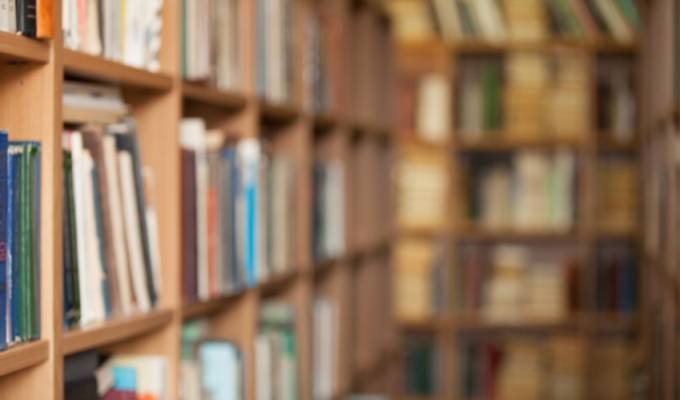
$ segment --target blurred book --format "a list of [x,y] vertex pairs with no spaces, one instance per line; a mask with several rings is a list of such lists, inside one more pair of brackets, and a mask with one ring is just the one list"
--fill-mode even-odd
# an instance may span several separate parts
[[313,202],[313,251],[315,260],[320,261],[341,256],[345,250],[345,196],[345,170],[341,160],[322,160],[316,159],[313,166],[313,184],[312,188]]
[[451,95],[448,81],[438,74],[405,75],[400,78],[398,103],[399,101],[399,127],[401,131],[430,143],[445,143],[449,140],[452,127],[450,116],[451,110]]
[[433,315],[433,308],[432,299],[433,287],[432,276],[435,257],[435,247],[431,240],[425,239],[402,239],[396,244],[395,257],[395,267],[393,281],[393,290],[394,308],[397,318],[405,321],[424,320]]
[[294,78],[293,74],[294,56],[293,42],[294,28],[298,23],[294,10],[293,0],[256,0],[255,5],[255,23],[256,93],[262,98],[275,103],[283,103],[292,101],[295,94],[293,86]]
[[638,225],[639,191],[638,180],[639,171],[636,160],[624,157],[599,157],[597,176],[597,218],[599,231],[606,233],[634,233]]
[[241,73],[241,61],[239,40],[241,36],[241,0],[181,0],[181,65],[183,78],[189,81],[205,83],[223,90],[230,89],[238,89]]
[[388,2],[387,7],[394,24],[395,34],[398,41],[403,43],[425,41],[432,39],[435,34],[432,17],[427,2],[420,0],[393,0]]
[[597,311],[607,313],[633,313],[636,309],[638,290],[638,269],[634,249],[624,244],[603,244],[598,248],[597,269]]
[[438,371],[435,344],[432,338],[412,336],[414,337],[406,337],[403,384],[403,388],[406,394],[410,396],[429,396],[434,394],[436,389],[436,378]]
[[336,305],[330,298],[319,296],[314,299],[313,308],[313,394],[314,399],[325,400],[333,399],[336,382],[336,378],[338,370],[338,360],[339,354],[337,354],[339,339],[335,333],[339,331],[339,322]]
[[636,135],[637,105],[634,83],[634,64],[631,59],[611,57],[599,60],[597,76],[597,105],[598,109],[597,128],[608,136],[602,138],[612,143],[629,144],[634,140]]
[[[168,371],[167,359],[163,356],[149,355],[136,355],[114,354],[95,369],[96,385],[98,398],[107,399],[130,398],[140,398],[152,400],[162,400],[167,398],[167,390],[169,382],[167,381]],[[66,398],[71,398],[67,394]]]
[[402,149],[396,169],[395,185],[396,189],[396,216],[397,224],[400,229],[442,229],[446,228],[448,217],[448,193],[449,183],[448,166],[446,158],[447,153],[443,151],[414,148]]
[[635,348],[630,342],[623,338],[606,338],[598,340],[592,347],[592,353],[591,358],[593,375],[592,379],[593,387],[592,392],[594,397],[599,398],[611,398],[624,399],[633,397],[635,380],[634,378],[636,365],[635,352]]
[[292,305],[281,302],[266,302],[260,306],[258,334],[255,340],[255,385],[256,389],[255,398],[265,400],[276,398],[283,400],[292,400],[298,398],[298,367],[297,344],[295,330],[294,310]]

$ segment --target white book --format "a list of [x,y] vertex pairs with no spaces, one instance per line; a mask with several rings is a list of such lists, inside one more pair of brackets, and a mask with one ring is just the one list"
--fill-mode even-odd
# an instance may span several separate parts
[[102,54],[102,45],[99,30],[99,0],[87,0],[86,22],[87,26],[87,41],[86,46],[83,50],[89,54],[98,55]]
[[132,275],[132,282],[138,309],[143,312],[149,311],[151,308],[150,298],[145,274],[139,223],[137,211],[136,192],[134,181],[133,163],[131,155],[125,151],[118,151],[118,165],[120,176],[120,185],[123,213],[125,224],[126,239],[129,257],[128,261]]
[[434,0],[433,4],[441,33],[445,41],[452,42],[458,39],[462,36],[462,28],[460,24],[460,19],[457,7],[456,0]]
[[416,124],[418,133],[424,140],[436,143],[441,143],[447,140],[450,129],[451,100],[448,81],[441,76],[436,74],[431,74],[422,78],[419,85],[417,103]]
[[134,308],[134,303],[132,294],[127,250],[125,240],[124,220],[121,205],[120,180],[119,178],[115,139],[112,135],[104,135],[102,140],[103,142],[103,153],[106,170],[106,183],[108,190],[113,238],[112,243],[115,256],[117,280],[119,288],[122,310],[123,314],[131,314]]
[[107,284],[103,270],[102,258],[100,240],[98,233],[96,221],[97,219],[95,203],[95,194],[96,188],[94,184],[93,177],[95,170],[94,162],[88,150],[83,150],[82,154],[83,180],[83,188],[85,211],[85,232],[87,236],[85,243],[78,243],[87,247],[87,263],[83,266],[89,270],[88,275],[89,280],[84,282],[80,280],[79,285],[85,284],[89,292],[92,303],[93,314],[96,321],[101,321],[106,318],[105,301],[105,288]]
[[567,230],[571,228],[573,224],[574,214],[574,188],[573,188],[575,173],[575,161],[573,153],[567,150],[560,150],[556,155],[554,160],[553,175],[553,191],[552,196],[553,200],[551,218],[553,227],[558,230]]
[[266,334],[259,334],[255,341],[255,347],[256,357],[255,361],[256,365],[255,371],[256,383],[256,391],[255,395],[257,400],[274,400],[273,376],[272,343],[269,335],[265,333]]
[[0,31],[10,32],[9,31],[9,4],[10,0],[0,0]]
[[16,17],[16,1],[14,0],[7,0],[8,2],[8,7],[7,26],[8,32],[12,32],[13,33],[17,31]]
[[504,41],[507,35],[504,22],[499,9],[498,4],[495,0],[468,0],[468,6],[471,6],[471,10],[478,25],[481,29],[483,38],[490,41]]
[[[77,250],[77,255],[78,265],[83,266],[90,266],[89,262],[87,241],[86,220],[85,191],[84,187],[85,183],[85,168],[83,154],[83,148],[82,137],[79,132],[73,132],[64,136],[66,147],[70,149],[72,157],[73,186],[75,213]],[[80,321],[82,325],[87,325],[97,321],[97,317],[94,305],[95,300],[92,296],[92,292],[88,288],[87,283],[91,281],[90,277],[92,268],[86,268],[82,267],[77,270],[79,285],[80,309]]]
[[331,399],[333,395],[336,360],[334,351],[337,347],[336,339],[333,334],[335,330],[334,324],[335,316],[333,305],[330,301],[324,298],[317,298],[314,303],[313,316],[314,331],[313,344],[314,355],[313,364],[313,397],[316,399]]

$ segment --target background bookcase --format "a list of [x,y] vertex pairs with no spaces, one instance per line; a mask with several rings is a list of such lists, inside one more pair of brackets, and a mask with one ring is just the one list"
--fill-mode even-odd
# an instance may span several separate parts
[[[446,242],[449,269],[461,268],[456,259],[461,244],[523,244],[533,248],[555,245],[572,245],[579,259],[582,272],[579,281],[580,290],[578,311],[569,313],[567,317],[558,321],[522,320],[506,323],[489,321],[479,312],[457,312],[445,306],[443,311],[435,309],[423,318],[403,319],[399,321],[400,331],[407,337],[429,341],[433,347],[433,398],[464,398],[460,370],[462,355],[459,347],[466,337],[499,339],[504,337],[547,338],[556,334],[565,334],[582,338],[586,346],[586,377],[592,376],[593,362],[588,350],[598,346],[599,340],[614,337],[626,338],[639,354],[639,361],[646,367],[649,353],[643,350],[646,336],[642,320],[649,314],[643,300],[648,293],[644,287],[648,268],[642,263],[641,222],[633,230],[599,229],[597,219],[598,166],[607,156],[624,157],[638,164],[643,123],[639,111],[636,120],[635,140],[624,145],[607,140],[597,126],[597,67],[603,58],[623,56],[630,59],[635,70],[637,104],[644,104],[650,97],[642,97],[638,86],[643,83],[638,60],[639,46],[638,39],[627,44],[605,39],[569,40],[556,38],[538,42],[517,42],[509,39],[498,43],[469,39],[446,43],[440,40],[399,42],[397,53],[397,74],[408,78],[433,74],[444,77],[451,89],[451,131],[443,142],[426,141],[424,134],[402,127],[397,128],[399,153],[415,149],[434,158],[445,157],[451,183],[448,195],[448,220],[435,227],[419,228],[397,226],[397,239],[429,238],[434,244]],[[588,131],[576,139],[543,137],[536,139],[525,139],[509,136],[498,135],[473,141],[462,140],[454,112],[462,100],[455,89],[463,59],[473,57],[492,57],[503,63],[508,55],[529,52],[545,55],[578,50],[587,57],[590,73],[588,77],[589,97]],[[491,230],[474,226],[462,218],[461,208],[467,195],[465,186],[461,185],[463,160],[471,154],[489,156],[514,153],[529,149],[550,152],[560,148],[572,150],[577,158],[577,180],[574,187],[577,212],[572,229],[564,232],[539,231]],[[637,301],[635,312],[625,314],[596,311],[596,268],[598,247],[611,243],[629,245],[638,260]],[[586,378],[586,398],[599,398],[594,394],[593,381]],[[649,45],[658,37],[650,31]],[[666,20],[666,32],[670,32],[671,21]],[[414,100],[408,99],[403,106],[410,107]],[[399,92],[397,101],[403,101],[404,93]],[[401,393],[408,396],[402,384]],[[639,222],[642,213],[637,212]]]
[[[244,354],[247,398],[255,398],[254,341],[257,333],[259,304],[267,299],[285,299],[295,306],[295,327],[299,345],[299,382],[301,399],[311,399],[311,305],[314,294],[323,293],[338,302],[341,322],[335,334],[339,356],[335,392],[337,398],[356,390],[387,391],[394,387],[393,361],[398,353],[398,337],[389,312],[389,291],[391,223],[389,180],[392,154],[390,44],[390,24],[380,4],[372,1],[332,1],[345,36],[336,52],[343,64],[329,80],[339,80],[348,92],[329,109],[313,113],[304,109],[303,70],[308,60],[304,43],[305,14],[322,2],[294,0],[295,23],[293,101],[280,105],[257,98],[255,85],[254,1],[240,1],[242,78],[239,89],[223,91],[182,80],[180,61],[180,0],[164,0],[162,15],[162,42],[159,72],[151,72],[64,48],[61,30],[51,41],[38,41],[0,32],[0,122],[17,139],[41,140],[43,148],[42,174],[41,339],[0,353],[0,398],[63,399],[63,369],[65,356],[92,349],[115,353],[164,355],[169,360],[169,398],[176,398],[179,382],[180,335],[183,322],[197,318],[210,320],[211,336],[236,341]],[[61,99],[62,81],[71,78],[120,85],[138,125],[142,160],[155,175],[155,203],[159,225],[163,293],[155,311],[70,331],[62,327],[62,216],[61,137],[64,120]],[[210,129],[219,129],[230,137],[259,137],[272,134],[275,147],[292,155],[298,169],[298,208],[296,262],[289,271],[243,292],[203,302],[184,303],[181,293],[181,220],[179,123],[182,117],[202,117]],[[314,260],[311,255],[311,170],[314,158],[338,158],[345,166],[346,254],[328,260]],[[55,21],[61,21],[61,1],[55,1]]]

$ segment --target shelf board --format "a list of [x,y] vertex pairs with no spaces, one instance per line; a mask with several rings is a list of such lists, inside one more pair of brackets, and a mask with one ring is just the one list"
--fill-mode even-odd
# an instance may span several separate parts
[[49,60],[49,46],[47,42],[29,38],[16,34],[4,32],[0,32],[0,59],[12,61],[17,61],[41,63],[47,63]]
[[68,355],[87,350],[117,343],[152,332],[170,323],[173,313],[169,310],[156,310],[148,313],[114,319],[98,324],[65,332],[62,339],[62,349],[64,354]]
[[635,53],[638,48],[638,41],[623,42],[608,38],[598,39],[581,38],[577,39],[571,39],[555,37],[550,39],[540,41],[526,42],[501,41],[493,42],[477,39],[465,39],[449,44],[449,48],[452,52],[474,54],[482,54],[512,52],[523,51],[544,52],[567,48],[580,49],[604,53]]
[[184,99],[198,103],[228,109],[239,109],[244,107],[247,102],[247,95],[234,91],[226,91],[205,85],[184,81],[182,84],[182,94]]
[[90,55],[82,52],[69,49],[63,49],[63,55],[64,67],[66,74],[81,77],[102,81],[120,84],[126,86],[149,90],[164,91],[171,90],[173,83],[172,78],[168,75],[161,73],[157,73],[125,65],[115,61],[108,60],[102,57]]
[[313,126],[316,131],[327,131],[335,128],[338,124],[339,119],[334,114],[326,112],[312,114],[311,118]]
[[454,236],[459,240],[492,241],[576,241],[584,238],[573,229],[566,232],[545,230],[547,231],[525,231],[503,230],[489,230],[481,228],[476,228],[463,228],[455,230]]
[[292,267],[292,270],[277,274],[270,277],[266,280],[260,283],[257,287],[261,294],[267,296],[276,293],[285,289],[293,282],[298,275],[298,272],[295,267]]
[[4,351],[0,352],[0,377],[5,376],[42,363],[48,359],[48,352],[49,346],[47,340],[39,340],[33,342],[21,343]]
[[573,316],[562,319],[538,319],[534,320],[530,319],[522,319],[502,321],[490,321],[485,319],[479,315],[466,315],[462,316],[454,316],[448,323],[454,330],[473,331],[555,331],[572,330],[585,327],[585,320],[578,316]]
[[505,139],[502,134],[497,138],[487,138],[474,141],[459,141],[454,145],[457,150],[467,152],[494,152],[520,150],[526,149],[553,150],[561,148],[579,148],[584,146],[586,142],[581,138],[570,139],[552,138],[545,138],[527,139],[513,138],[509,134]]
[[300,114],[298,108],[291,104],[281,104],[272,102],[264,99],[259,99],[260,116],[262,120],[271,122],[282,123],[286,123],[294,121]]
[[182,319],[192,319],[205,316],[219,312],[224,306],[240,298],[247,291],[240,291],[235,293],[222,296],[204,301],[198,301],[182,305]]

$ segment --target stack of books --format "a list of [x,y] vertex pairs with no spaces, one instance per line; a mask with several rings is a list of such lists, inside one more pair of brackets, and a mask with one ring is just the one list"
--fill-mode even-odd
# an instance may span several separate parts
[[[64,362],[64,398],[71,399],[140,399],[161,400],[167,398],[167,388],[169,383],[166,379],[167,375],[168,363],[165,357],[153,355],[134,355],[116,354],[109,356],[101,356],[95,351],[88,351],[67,357]],[[104,359],[103,363],[99,359]]]
[[325,296],[319,296],[314,299],[313,308],[313,396],[316,399],[333,399],[336,382],[336,377],[339,369],[337,349],[340,349],[337,345],[339,338],[335,333],[340,331],[338,314],[335,302],[331,299]]
[[637,260],[631,247],[621,244],[604,244],[598,250],[598,256],[596,273],[597,291],[597,310],[606,313],[632,313],[636,309],[638,289],[638,273]]
[[209,339],[209,327],[206,320],[197,320],[186,323],[182,328],[181,369],[181,398],[187,400],[199,400],[206,397],[213,399],[235,399],[244,398],[245,394],[244,381],[244,367],[243,360],[240,350],[236,344],[227,340]]
[[401,0],[399,8],[393,8],[392,15],[396,19],[398,36],[411,40],[431,39],[435,24],[437,33],[446,41],[453,42],[463,39],[479,39],[490,42],[515,41],[537,41],[545,39],[548,24],[555,35],[571,38],[590,38],[611,37],[617,41],[632,42],[641,23],[634,0],[578,0],[567,2],[559,0],[533,0],[529,1],[507,0],[428,0],[433,11],[434,22],[430,18],[427,2],[415,0]]
[[295,231],[296,201],[295,168],[292,159],[282,154],[273,154],[268,158],[256,139],[245,139],[231,145],[225,144],[222,131],[207,131],[203,119],[187,118],[182,121],[180,128],[182,155],[183,291],[184,298],[190,301],[205,300],[252,287],[269,276],[282,273],[291,269],[295,261]]
[[448,194],[449,182],[447,152],[412,148],[414,149],[402,149],[402,153],[399,158],[396,170],[396,217],[399,228],[406,229],[427,229],[440,230],[446,228],[448,217]]
[[432,316],[434,311],[432,298],[433,288],[432,276],[435,259],[435,247],[430,239],[401,239],[396,245],[394,261],[393,294],[395,315],[402,321],[420,321]]
[[41,146],[39,142],[10,141],[8,133],[0,130],[0,247],[2,251],[0,255],[0,350],[24,342],[40,338],[40,284],[41,190]]
[[451,103],[451,95],[448,81],[442,76],[438,74],[427,74],[420,76],[406,76],[401,79],[399,98],[399,116],[400,130],[406,134],[431,143],[445,143],[450,139],[451,123],[450,115]]
[[293,84],[295,80],[294,74],[294,61],[293,34],[296,25],[295,21],[294,2],[290,0],[256,0],[255,5],[256,14],[255,23],[256,89],[258,95],[266,100],[277,103],[283,103],[292,101],[295,94]]
[[157,303],[161,289],[157,223],[154,210],[150,203],[149,189],[151,176],[143,171],[135,123],[131,118],[110,124],[88,124],[66,129],[63,134],[63,170],[64,220],[63,224],[64,316],[66,326],[86,325],[112,317],[148,311]]
[[220,89],[237,89],[241,79],[241,62],[239,41],[241,37],[241,0],[182,0],[182,21],[182,44],[181,61],[183,78],[189,81],[205,82]]
[[498,398],[505,399],[518,398],[516,399],[535,400],[543,399],[542,389],[544,381],[543,356],[542,349],[533,341],[521,339],[511,339],[504,346],[503,357],[499,367],[497,384]]
[[315,160],[313,170],[313,248],[314,258],[319,261],[341,256],[345,250],[345,188],[345,173],[342,161],[338,160]]
[[578,400],[585,397],[586,389],[586,383],[585,379],[586,371],[586,343],[582,338],[569,336],[556,336],[548,339],[546,346],[548,361],[545,394],[548,398],[570,400]]
[[548,133],[558,139],[583,140],[591,129],[591,100],[592,94],[589,81],[590,61],[589,55],[579,50],[563,51],[555,53],[551,60],[551,73],[550,78],[551,84],[548,91],[548,103],[543,108],[546,117],[545,128]]
[[599,131],[608,135],[603,138],[613,143],[624,144],[629,144],[636,138],[636,115],[638,107],[635,94],[634,81],[634,66],[632,60],[612,57],[602,60],[598,63],[597,82],[597,105],[598,113],[597,126]]
[[466,167],[469,175],[467,181],[469,197],[466,218],[478,228],[493,231],[542,232],[567,232],[573,227],[575,218],[575,208],[574,187],[576,179],[576,161],[573,152],[566,150],[559,150],[554,153],[548,153],[536,151],[521,151],[512,155],[512,159],[491,160],[470,158]]
[[269,399],[278,398],[282,400],[292,400],[298,398],[298,376],[297,345],[294,322],[294,310],[292,305],[285,303],[269,302],[261,305],[259,321],[259,330],[255,343],[255,376],[256,398],[261,399]]
[[505,109],[505,128],[510,134],[519,139],[533,139],[545,134],[545,127],[543,123],[544,114],[543,109],[546,102],[549,80],[548,61],[547,56],[540,53],[526,52],[509,53],[505,66],[505,72],[506,80],[503,95],[503,101]]
[[605,338],[598,341],[592,348],[592,365],[591,369],[594,373],[592,378],[593,386],[593,396],[596,398],[624,399],[633,397],[635,380],[631,378],[634,374],[634,370],[636,366],[635,348],[626,340],[622,338]]
[[156,71],[160,69],[159,56],[161,41],[163,0],[151,0],[142,2],[130,1],[98,1],[64,0],[62,6],[62,24],[64,35],[64,44],[67,48],[106,58],[135,67]]
[[459,74],[457,78],[458,85],[458,127],[461,132],[459,137],[464,141],[473,141],[481,139],[487,135],[497,135],[503,124],[501,101],[502,80],[500,63],[494,59],[466,59],[461,62]]
[[[570,254],[564,251],[552,250],[529,252],[526,247],[515,245],[499,245],[493,249],[492,269],[489,278],[483,285],[483,297],[481,303],[481,313],[484,318],[492,322],[535,321],[560,321],[566,318],[574,302],[574,274],[575,264]],[[466,301],[468,307],[480,301],[473,296]],[[480,283],[472,281],[473,286],[479,287]],[[465,272],[471,273],[468,267]]]
[[610,232],[617,233],[634,233],[638,225],[639,189],[638,183],[639,168],[635,160],[622,157],[615,157],[601,157],[598,164],[597,187],[597,224],[600,231],[606,233]]

